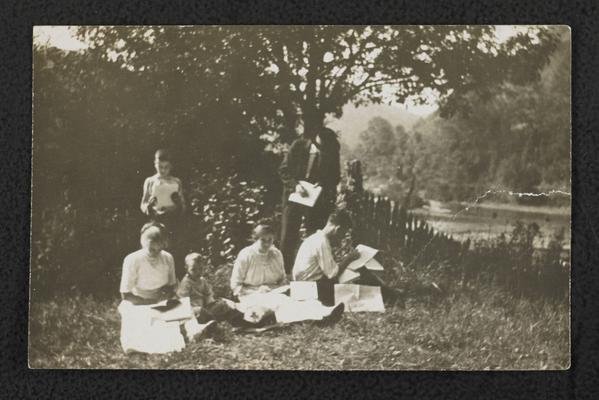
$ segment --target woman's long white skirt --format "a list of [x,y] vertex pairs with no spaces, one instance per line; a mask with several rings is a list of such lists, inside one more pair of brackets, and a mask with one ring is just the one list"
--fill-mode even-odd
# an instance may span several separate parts
[[135,305],[128,301],[124,300],[120,304],[118,308],[121,315],[121,332],[120,339],[122,348],[126,352],[161,353],[167,353],[176,351],[180,351],[185,348],[185,341],[180,329],[181,321],[170,321],[168,322],[158,319],[156,310],[153,310],[150,305]]

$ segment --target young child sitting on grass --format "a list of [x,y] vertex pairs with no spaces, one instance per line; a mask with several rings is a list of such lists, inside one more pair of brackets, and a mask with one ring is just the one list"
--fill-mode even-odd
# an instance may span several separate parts
[[177,292],[178,297],[189,297],[194,314],[199,323],[206,323],[212,320],[219,321],[228,321],[235,325],[241,324],[243,320],[243,314],[235,308],[235,303],[229,300],[223,299],[215,300],[212,287],[204,277],[209,266],[208,259],[197,253],[190,253],[185,258],[186,274],[180,283]]

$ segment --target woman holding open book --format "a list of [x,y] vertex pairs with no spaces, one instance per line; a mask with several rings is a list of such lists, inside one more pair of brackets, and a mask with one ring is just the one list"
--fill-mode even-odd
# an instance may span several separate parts
[[325,323],[333,323],[341,318],[344,308],[343,302],[329,308],[316,299],[298,301],[287,295],[289,288],[283,265],[283,258],[281,252],[273,245],[274,239],[274,233],[269,224],[259,223],[255,228],[254,233],[255,243],[243,249],[239,254],[235,262],[231,278],[231,288],[239,300],[239,309],[253,322],[259,322],[260,317],[269,314],[274,315],[276,323],[290,323],[308,320],[321,321]]
[[165,249],[165,234],[163,225],[148,223],[143,226],[140,233],[141,249],[130,254],[124,259],[120,288],[122,300],[118,308],[121,315],[121,345],[125,352],[134,351],[152,353],[164,353],[180,350],[185,347],[184,340],[179,328],[179,323],[167,323],[155,320],[156,312],[152,310],[152,305],[174,297],[177,284],[175,274],[173,257]]
[[[300,230],[302,219],[305,219],[305,226],[308,235],[325,225],[329,215],[334,209],[336,197],[336,187],[340,179],[340,159],[339,152],[340,146],[335,132],[327,128],[323,128],[315,134],[306,134],[292,143],[279,169],[279,174],[284,186],[281,243],[281,248],[284,258],[286,272],[290,274],[300,240]],[[318,185],[321,189],[315,204],[311,207],[288,200],[289,196],[295,192],[304,197],[309,197],[309,189],[301,185]]]

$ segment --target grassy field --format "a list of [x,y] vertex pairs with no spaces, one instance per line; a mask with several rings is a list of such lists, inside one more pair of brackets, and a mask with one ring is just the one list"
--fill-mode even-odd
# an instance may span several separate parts
[[119,346],[120,318],[116,309],[118,302],[76,296],[58,301],[32,303],[30,314],[30,339],[29,362],[31,368],[93,368],[224,369],[309,369],[328,370],[351,369],[439,369],[462,370],[495,369],[563,369],[569,367],[569,316],[567,304],[551,305],[510,298],[499,292],[487,290],[464,290],[457,294],[433,301],[427,298],[409,299],[405,309],[389,309],[384,313],[345,313],[341,321],[331,327],[319,327],[311,323],[294,324],[279,331],[242,335],[233,333],[226,324],[221,325],[214,336],[191,344],[182,352],[169,355],[125,355]]

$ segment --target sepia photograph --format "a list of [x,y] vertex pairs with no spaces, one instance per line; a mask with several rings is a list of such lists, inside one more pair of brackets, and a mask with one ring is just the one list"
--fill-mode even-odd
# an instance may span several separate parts
[[33,26],[32,61],[32,177],[28,360],[31,369],[328,370],[568,370],[571,364],[570,280],[571,199],[571,29],[564,25],[275,25],[44,26]]

